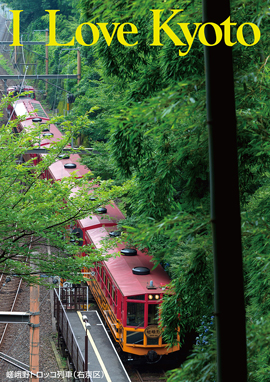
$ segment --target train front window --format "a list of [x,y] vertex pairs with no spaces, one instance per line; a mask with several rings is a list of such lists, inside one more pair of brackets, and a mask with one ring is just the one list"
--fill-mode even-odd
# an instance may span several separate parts
[[128,300],[145,300],[145,295],[138,295],[134,296],[130,296],[129,295]]
[[148,325],[151,325],[158,324],[158,304],[149,304],[148,307]]
[[144,327],[144,304],[142,303],[137,303],[127,302],[127,326]]

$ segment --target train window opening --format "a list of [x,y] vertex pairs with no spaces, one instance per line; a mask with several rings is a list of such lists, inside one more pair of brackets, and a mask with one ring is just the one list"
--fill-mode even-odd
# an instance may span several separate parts
[[105,288],[106,282],[106,272],[104,268],[103,269],[103,273],[102,280],[103,278],[102,288]]
[[115,313],[117,313],[117,303],[118,305],[117,300],[117,294],[115,294],[115,301],[114,299],[115,307]]
[[145,295],[139,295],[135,296],[128,296],[127,299],[130,300],[145,300]]
[[115,287],[112,283],[112,292],[111,293],[113,302],[115,299]]
[[126,334],[126,343],[129,344],[134,344],[143,345],[143,332],[129,331],[127,331]]
[[127,325],[130,326],[140,327],[144,327],[144,304],[140,303],[127,302]]
[[149,304],[148,307],[148,325],[151,325],[158,324],[158,309],[159,305],[157,304]]
[[147,338],[147,345],[159,345],[159,337],[155,338]]
[[110,289],[111,283],[108,277],[107,278],[107,291],[110,297],[111,291]]
[[94,270],[96,273],[97,281],[100,281],[100,268],[98,263],[95,263],[95,267]]

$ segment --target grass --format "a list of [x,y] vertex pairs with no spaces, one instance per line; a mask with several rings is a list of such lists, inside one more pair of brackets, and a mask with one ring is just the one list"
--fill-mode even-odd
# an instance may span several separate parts
[[8,64],[8,60],[4,58],[4,56],[0,54],[0,66],[8,73],[6,74],[12,75],[13,73],[13,72],[9,66]]

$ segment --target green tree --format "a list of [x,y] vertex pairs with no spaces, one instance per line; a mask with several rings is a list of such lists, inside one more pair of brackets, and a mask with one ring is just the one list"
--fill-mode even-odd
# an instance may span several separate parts
[[[86,20],[93,19],[97,22],[108,22],[108,28],[112,28],[112,22],[132,22],[138,27],[139,33],[130,37],[129,42],[139,41],[137,45],[127,48],[114,39],[110,46],[101,37],[94,49],[102,69],[100,87],[107,87],[107,92],[113,95],[111,104],[99,115],[97,124],[103,121],[110,126],[109,146],[118,170],[124,178],[132,179],[132,186],[126,199],[127,214],[134,216],[137,226],[125,227],[130,231],[133,242],[148,250],[157,263],[167,262],[176,294],[166,298],[162,308],[161,316],[165,338],[173,340],[180,314],[181,333],[200,326],[203,315],[211,316],[213,308],[212,242],[209,213],[208,140],[206,116],[203,47],[196,38],[187,56],[179,57],[178,49],[162,31],[162,47],[152,47],[152,14],[150,9],[163,9],[161,23],[171,15],[171,9],[184,9],[170,25],[181,40],[185,41],[176,23],[190,23],[201,22],[201,1],[185,1],[180,4],[171,1],[139,2],[81,0],[79,4]],[[243,238],[246,296],[249,340],[260,318],[265,322],[269,304],[268,249],[269,159],[269,44],[268,1],[257,2],[236,0],[231,2],[231,20],[239,25],[248,22],[256,23],[262,32],[259,44],[247,47],[237,44],[233,47],[233,57],[236,103],[240,194],[243,220]],[[214,341],[210,342],[206,355],[202,357],[200,351],[194,351],[192,359],[182,370],[173,372],[170,380],[204,381],[214,379],[213,368],[215,360]],[[254,374],[250,380],[257,380],[267,372],[265,355],[267,344],[263,341],[261,350],[262,358],[249,351],[249,368]],[[261,335],[258,330],[249,346],[258,352]],[[252,30],[245,30],[245,38],[252,43]],[[261,327],[262,332],[269,330],[266,325]],[[235,42],[236,28],[231,34]],[[260,370],[254,372],[255,363]],[[230,229],[228,225],[228,241],[230,236]],[[97,104],[101,103],[102,98],[98,98]]]
[[20,14],[20,21],[21,29],[22,33],[26,32],[27,27],[32,23],[33,24],[36,20],[40,18],[46,14],[45,10],[50,9],[61,9],[61,14],[62,14],[68,17],[75,13],[76,11],[74,8],[70,7],[70,3],[65,0],[42,0],[41,2],[37,2],[33,0],[7,0],[6,3],[11,9],[16,10],[24,10]]
[[[25,161],[20,160],[27,149],[32,149],[38,146],[42,129],[39,125],[19,134],[13,134],[12,129],[20,120],[15,121],[0,127],[0,161],[1,165],[0,174],[0,193],[1,197],[0,218],[0,272],[11,275],[19,275],[29,282],[39,281],[31,275],[37,273],[44,273],[48,275],[58,275],[71,280],[82,280],[81,269],[85,266],[89,268],[94,261],[101,259],[102,252],[96,251],[87,246],[73,245],[70,241],[72,234],[68,228],[78,220],[92,214],[98,206],[105,204],[118,195],[120,187],[112,186],[110,181],[101,183],[95,193],[98,197],[98,202],[89,200],[89,192],[94,188],[91,171],[81,179],[76,178],[76,171],[60,181],[52,182],[41,177],[45,170],[57,160],[63,149],[71,139],[71,127],[69,123],[62,122],[61,128],[66,132],[62,140],[52,145],[47,153],[35,167],[32,159]],[[1,110],[8,105],[11,99],[5,98],[1,105]],[[82,118],[76,127],[72,127],[73,132],[83,122]],[[88,255],[84,257],[77,257],[82,251]],[[51,252],[46,250],[47,246],[51,246]],[[33,271],[32,265],[36,267]]]

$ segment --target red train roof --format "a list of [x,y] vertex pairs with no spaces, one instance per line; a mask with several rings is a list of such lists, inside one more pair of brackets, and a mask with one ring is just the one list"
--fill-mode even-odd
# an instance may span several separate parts
[[104,207],[108,210],[106,214],[97,215],[93,215],[84,219],[78,221],[80,229],[86,230],[87,228],[91,228],[91,233],[95,228],[103,226],[115,226],[120,219],[124,219],[125,218],[123,214],[119,209],[113,201],[111,205],[107,205]]
[[[76,172],[76,177],[80,178],[81,177],[90,171],[87,167],[79,163],[80,156],[77,154],[70,154],[70,158],[68,159],[60,159],[51,165],[48,170],[50,174],[52,179],[56,181],[59,180],[63,179],[65,177],[69,177],[71,172],[77,171]],[[76,168],[68,169],[63,166],[68,163],[72,163],[76,164]]]
[[[133,256],[127,256],[121,255],[120,257],[112,258],[104,262],[107,269],[124,296],[133,296],[143,294],[154,294],[163,292],[165,285],[170,283],[170,278],[161,266],[159,264],[153,271],[152,269],[154,265],[151,261],[152,257],[137,250],[137,255]],[[101,240],[108,236],[108,231],[113,229],[111,228],[103,227],[86,231],[86,235],[90,238],[92,242],[97,248],[101,248]],[[136,275],[131,272],[134,267],[145,267],[150,269],[150,274],[146,275]],[[126,247],[125,244],[119,244],[116,249],[108,251],[109,255],[115,253]],[[149,289],[146,287],[150,285],[150,281],[153,281],[153,284],[156,289]]]
[[[170,278],[159,264],[153,271],[152,269],[154,265],[151,261],[152,257],[137,251],[137,256],[126,256],[122,255],[116,258],[110,258],[108,261],[104,262],[109,272],[112,276],[124,296],[131,296],[143,294],[154,294],[163,292],[165,285],[170,283]],[[145,267],[150,269],[150,274],[146,275],[136,275],[131,272],[134,267]],[[149,289],[146,287],[150,285],[151,280],[155,289]],[[125,245],[119,245],[118,250],[124,249]]]
[[[26,85],[25,86],[24,84],[23,89],[25,89],[25,91],[34,90],[34,87]],[[14,85],[16,86],[9,86],[7,89],[7,91],[15,91],[13,90],[18,88],[18,85]]]
[[[48,145],[52,143],[53,142],[60,141],[63,136],[63,135],[59,130],[54,124],[51,124],[47,127],[51,130],[48,132],[42,132],[41,135],[41,146],[44,145]],[[46,138],[46,133],[52,133],[53,135],[53,137],[50,137]],[[45,134],[45,138],[44,136],[43,134]]]
[[[49,132],[53,134],[53,136],[47,138],[46,135],[44,138],[43,134],[49,133],[44,131],[40,133],[40,146],[44,146],[45,145],[47,146],[53,143],[53,142],[57,142],[61,140],[63,136],[61,132],[59,130],[54,124],[51,124],[47,127],[51,130]],[[29,130],[34,126],[31,118],[26,120],[20,123],[20,126],[24,129]],[[39,145],[37,142],[36,146],[38,147]]]
[[[26,119],[30,119],[34,118],[39,117],[45,120],[49,120],[48,116],[41,105],[40,102],[29,98],[24,98],[16,101],[13,106],[15,110],[16,115],[18,116],[22,116],[26,115]],[[38,110],[36,111],[34,113],[34,110]]]

